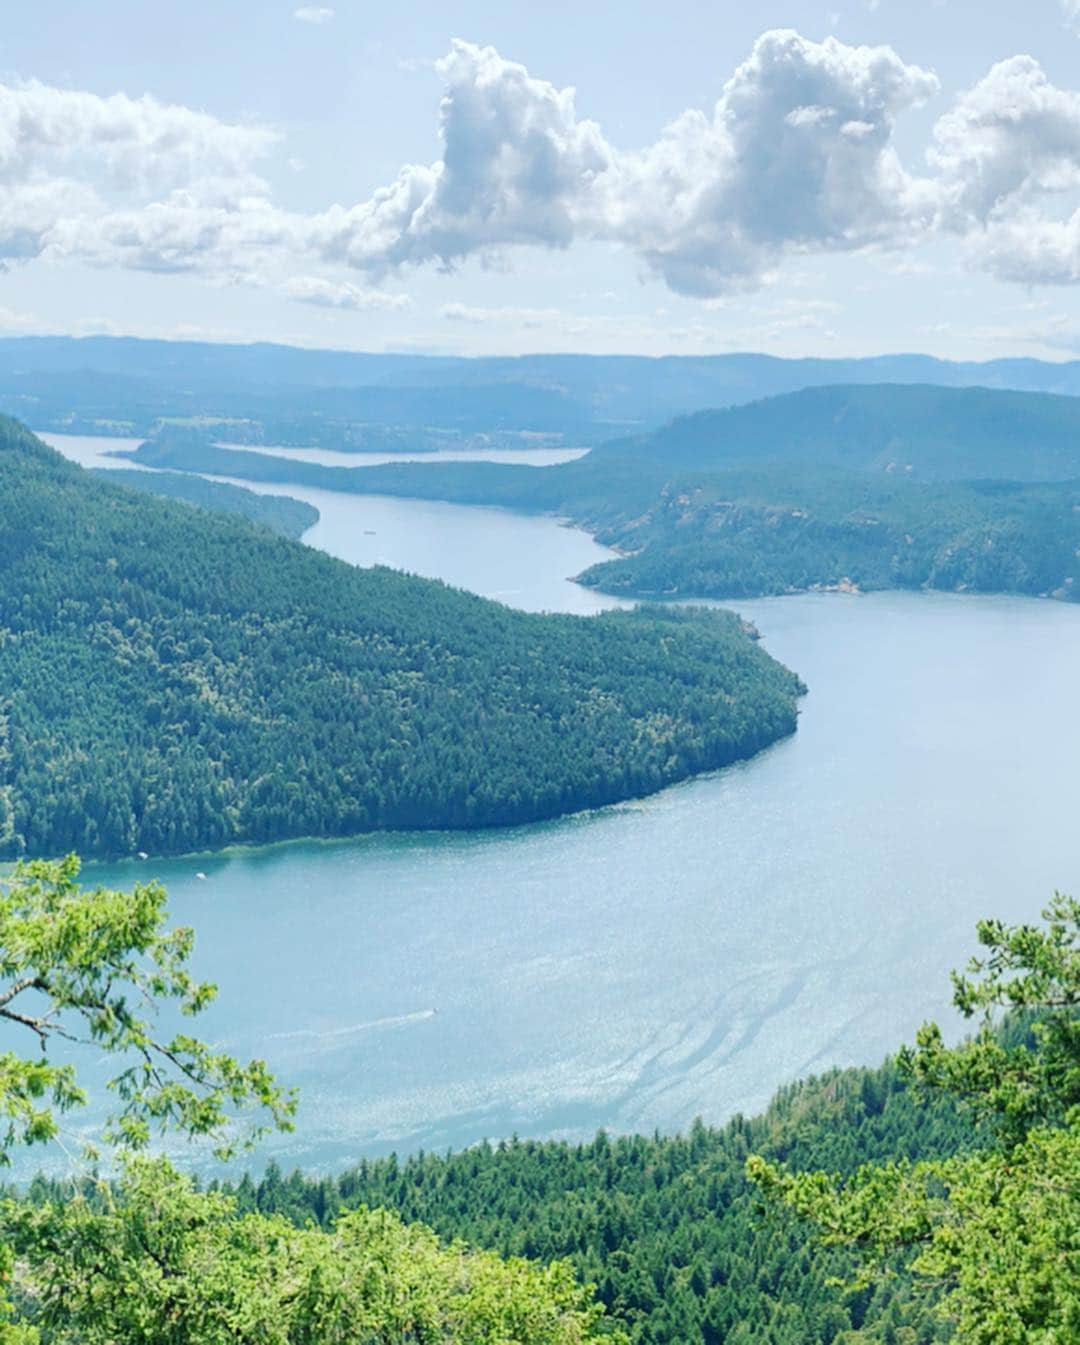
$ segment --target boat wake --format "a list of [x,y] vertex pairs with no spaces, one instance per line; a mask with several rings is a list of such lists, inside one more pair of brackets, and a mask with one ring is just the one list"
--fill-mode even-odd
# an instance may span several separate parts
[[422,1010],[400,1015],[384,1017],[368,1021],[326,1030],[312,1029],[300,1029],[282,1033],[270,1034],[272,1040],[301,1039],[323,1040],[343,1037],[380,1029],[403,1027],[427,1021],[437,1016],[437,1010],[432,1007]]

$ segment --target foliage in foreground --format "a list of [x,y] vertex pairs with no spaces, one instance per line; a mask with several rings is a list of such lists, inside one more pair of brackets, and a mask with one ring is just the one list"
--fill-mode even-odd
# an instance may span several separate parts
[[231,1124],[244,1108],[260,1107],[273,1127],[289,1128],[296,1100],[282,1092],[260,1059],[243,1065],[183,1030],[161,1036],[155,1018],[170,1003],[187,1019],[200,1013],[215,999],[216,986],[195,980],[187,967],[195,940],[191,928],[166,929],[165,891],[159,883],[136,884],[131,893],[78,886],[79,860],[71,855],[66,860],[21,863],[0,884],[0,1021],[25,1031],[40,1049],[31,1057],[9,1049],[0,1056],[0,1163],[8,1162],[13,1145],[43,1143],[58,1136],[61,1116],[87,1102],[71,1061],[57,1061],[45,1049],[51,1044],[83,1045],[116,1061],[119,1071],[108,1085],[121,1104],[104,1132],[108,1141],[132,1148],[143,1148],[154,1134],[169,1129],[190,1137],[214,1137],[223,1155],[240,1142],[250,1145],[264,1130],[259,1126],[242,1139]]
[[565,1262],[542,1266],[441,1243],[429,1229],[405,1226],[392,1212],[361,1209],[342,1217],[330,1232],[259,1214],[236,1215],[234,1201],[221,1193],[201,1193],[164,1161],[131,1160],[118,1187],[100,1186],[93,1201],[81,1196],[68,1203],[6,1205],[7,1235],[30,1267],[21,1305],[25,1318],[40,1325],[51,1345],[221,1345],[225,1342],[257,1342],[261,1345],[345,1345],[352,1342],[458,1341],[472,1345],[580,1345],[599,1336],[602,1311]]
[[336,1178],[305,1178],[299,1171],[286,1176],[273,1163],[258,1182],[246,1178],[228,1189],[242,1210],[284,1215],[300,1226],[312,1220],[329,1229],[343,1211],[361,1206],[391,1208],[407,1222],[421,1221],[446,1239],[458,1238],[507,1256],[570,1260],[581,1282],[593,1282],[610,1318],[638,1345],[871,1345],[924,1345],[949,1338],[948,1324],[934,1320],[904,1269],[887,1281],[846,1292],[831,1281],[854,1278],[856,1260],[845,1249],[817,1247],[804,1227],[761,1218],[759,1195],[743,1174],[747,1154],[760,1151],[800,1169],[828,1165],[850,1172],[871,1159],[947,1157],[974,1143],[971,1123],[948,1098],[920,1105],[892,1062],[879,1069],[840,1071],[783,1089],[765,1114],[714,1128],[697,1123],[683,1136],[600,1136],[588,1143],[520,1140],[474,1146],[460,1153],[370,1160]]
[[[1056,898],[1045,929],[983,922],[979,935],[989,954],[954,984],[960,1010],[985,1016],[979,1035],[952,1049],[933,1025],[884,1069],[841,1072],[784,1090],[764,1117],[674,1138],[598,1138],[590,1145],[514,1142],[448,1156],[380,1160],[336,1180],[308,1181],[270,1169],[263,1181],[201,1192],[163,1161],[129,1154],[118,1185],[35,1183],[29,1195],[0,1206],[0,1272],[14,1276],[3,1345],[125,1344],[319,1345],[356,1340],[573,1345],[611,1335],[644,1345],[915,1345],[1069,1345],[1080,1336],[1080,1020],[1080,903]],[[186,979],[187,942],[163,933],[160,891],[78,893],[73,862],[21,869],[0,930],[10,978],[0,1004],[11,1024],[39,1033],[84,1018],[89,1038],[119,1057],[142,1040],[153,1055],[149,1022],[129,1022],[119,1037],[94,1032],[95,1014],[107,1014],[100,986],[128,976],[150,1003],[200,1003],[208,990]],[[152,1078],[132,1095],[116,1137],[140,1145],[154,1122],[197,1134],[223,1102],[262,1101],[258,1087],[235,1099],[212,1073],[185,1105]],[[31,967],[52,967],[54,1009],[32,1016],[16,1006]],[[761,1219],[756,1185],[795,1210],[799,1220]],[[0,1142],[44,1138],[22,1123]],[[222,1058],[223,1078],[240,1078],[243,1068]],[[18,1116],[18,1091],[3,1098]]]
[[[223,1153],[245,1141],[236,1114],[254,1106],[278,1127],[289,1128],[296,1101],[281,1091],[260,1060],[244,1065],[184,1032],[159,1036],[155,1019],[171,1006],[190,1017],[213,1000],[215,988],[190,976],[191,930],[165,928],[165,894],[159,884],[138,884],[132,892],[78,888],[78,860],[21,864],[0,887],[0,1021],[41,1044],[81,1044],[116,1062],[119,1072],[110,1085],[121,1103],[105,1135],[121,1151],[122,1179],[55,1191],[45,1200],[6,1199],[0,1208],[0,1330],[2,1345],[118,1345],[332,1345],[359,1340],[467,1342],[471,1345],[581,1345],[598,1334],[603,1310],[564,1262],[544,1267],[442,1244],[430,1230],[406,1227],[392,1213],[357,1210],[329,1231],[258,1213],[238,1213],[235,1200],[220,1192],[202,1193],[167,1162],[138,1153],[158,1131],[216,1138]],[[63,1115],[87,1101],[71,1061],[57,1062],[43,1049],[29,1057],[11,1049],[0,1056],[0,1162],[16,1144],[39,1144],[58,1136]]]
[[[64,861],[20,863],[0,884],[0,1022],[39,1049],[29,1054],[9,1048],[0,1053],[0,1164],[9,1162],[13,1147],[46,1143],[59,1137],[64,1116],[88,1102],[71,1059],[56,1059],[47,1049],[84,1047],[113,1063],[118,1071],[108,1085],[120,1103],[103,1131],[106,1141],[133,1154],[162,1132],[212,1139],[223,1156],[253,1142],[269,1126],[290,1129],[296,1098],[283,1092],[260,1059],[243,1064],[185,1031],[160,1032],[158,1016],[170,1009],[182,1019],[198,1015],[214,1000],[216,987],[193,978],[188,965],[194,942],[190,928],[167,929],[164,889],[157,883],[138,884],[131,892],[78,887],[79,861],[72,855]],[[10,1326],[11,1305],[5,1294],[0,1297],[0,1340],[10,1345],[36,1338],[21,1326]],[[7,1289],[14,1253],[10,1228],[0,1245],[0,1288]],[[20,1245],[41,1267],[51,1254],[49,1241],[28,1242],[24,1222]],[[245,1111],[261,1111],[266,1123],[240,1128]]]
[[[914,1273],[945,1290],[939,1308],[956,1322],[959,1339],[974,1345],[1063,1345],[1080,1339],[1080,902],[1058,895],[1044,913],[1046,929],[981,921],[978,935],[987,955],[970,963],[967,976],[954,976],[954,1003],[967,1017],[981,1015],[980,1032],[957,1048],[947,1048],[936,1025],[926,1025],[900,1062],[922,1089],[945,1091],[961,1099],[989,1130],[993,1142],[971,1154],[942,1161],[896,1162],[864,1166],[846,1181],[822,1172],[792,1173],[753,1156],[747,1171],[764,1190],[819,1227],[825,1243],[857,1247],[867,1255],[866,1275],[881,1269],[899,1252],[915,1250]],[[995,1016],[1004,1010],[1023,1015],[1029,1029],[1017,1040],[1002,1039]]]

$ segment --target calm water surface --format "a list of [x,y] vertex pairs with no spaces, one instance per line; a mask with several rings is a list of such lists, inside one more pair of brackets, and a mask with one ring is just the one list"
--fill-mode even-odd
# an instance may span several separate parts
[[587,448],[485,449],[476,448],[433,452],[349,452],[337,450],[223,443],[223,447],[283,458],[334,466],[358,467],[413,461],[442,463],[487,461],[543,467],[574,460],[585,455]]
[[[602,1124],[617,1130],[677,1129],[699,1114],[712,1121],[762,1107],[778,1084],[833,1064],[876,1062],[928,1016],[947,1012],[947,972],[973,950],[973,923],[982,913],[1030,919],[1055,886],[1080,891],[1080,851],[1075,828],[1075,763],[1080,757],[1076,688],[1080,657],[1080,608],[1020,599],[887,594],[864,597],[817,595],[736,604],[759,625],[769,650],[799,671],[810,686],[797,735],[751,762],[643,801],[542,826],[483,834],[374,837],[345,843],[298,843],[215,856],[99,867],[94,875],[117,884],[152,875],[168,883],[175,915],[198,928],[197,970],[221,983],[221,1002],[204,1026],[237,1053],[260,1053],[303,1094],[298,1132],[264,1148],[311,1169],[336,1168],[367,1153],[466,1144],[487,1134],[586,1135]],[[571,529],[468,509],[469,552],[454,580],[506,597],[508,573],[552,564]],[[396,500],[400,514],[379,516],[385,544],[409,568],[439,564],[429,504]],[[362,537],[376,501],[334,495],[343,508],[324,544],[346,555],[349,511]],[[564,569],[545,577],[549,599],[559,597]]]
[[[558,610],[584,614],[621,605],[618,599],[587,591],[570,580],[589,566],[615,555],[580,529],[564,526],[549,517],[523,516],[504,510],[380,496],[358,496],[301,485],[255,482],[225,477],[210,477],[261,494],[286,495],[309,502],[320,511],[320,519],[303,537],[307,543],[359,566],[383,564],[476,591],[525,610]],[[114,450],[137,447],[141,441],[42,433],[38,436],[84,467],[127,468],[134,464],[110,455]],[[505,454],[491,451],[488,460],[505,458]]]

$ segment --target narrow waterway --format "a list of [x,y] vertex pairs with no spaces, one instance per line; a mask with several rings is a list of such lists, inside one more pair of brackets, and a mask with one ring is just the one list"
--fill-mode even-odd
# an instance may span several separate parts
[[[1075,685],[1080,664],[1080,608],[1024,599],[882,594],[868,596],[814,595],[736,604],[762,631],[767,647],[809,683],[798,734],[749,763],[646,800],[536,827],[471,835],[380,836],[342,843],[301,843],[188,859],[102,866],[94,875],[117,884],[155,875],[167,882],[177,916],[198,929],[197,969],[221,983],[220,1005],[205,1026],[234,1052],[259,1054],[303,1092],[298,1131],[261,1151],[315,1170],[340,1167],[367,1153],[468,1144],[486,1134],[586,1135],[602,1124],[620,1131],[682,1128],[698,1113],[711,1122],[762,1107],[779,1084],[833,1064],[876,1063],[928,1017],[947,1013],[949,971],[972,952],[977,917],[1034,918],[1054,887],[1080,890],[1074,775],[1080,747]],[[332,495],[335,506],[308,540],[361,562],[370,527],[386,560],[513,601],[590,611],[598,599],[565,582],[587,540],[553,521],[460,507],[462,531],[428,503]]]

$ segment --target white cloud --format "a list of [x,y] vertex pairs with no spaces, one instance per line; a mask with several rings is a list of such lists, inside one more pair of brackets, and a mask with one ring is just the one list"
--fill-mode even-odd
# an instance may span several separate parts
[[1058,217],[1052,210],[1053,199],[1080,188],[1080,93],[1052,86],[1039,64],[1030,56],[1017,56],[995,65],[983,80],[964,93],[936,125],[929,160],[936,170],[940,194],[941,226],[966,238],[973,262],[997,277],[1027,283],[1073,283],[1080,279],[1080,216]]
[[499,307],[472,306],[458,302],[444,304],[438,312],[444,320],[474,324],[499,324],[537,328],[551,324],[557,324],[566,320],[566,314],[556,308],[534,308],[507,306]]
[[404,265],[433,262],[447,268],[464,258],[526,244],[561,248],[583,238],[626,243],[676,291],[706,295],[757,282],[788,250],[850,249],[893,239],[933,213],[930,189],[904,173],[890,143],[894,116],[936,92],[937,79],[883,48],[851,48],[831,38],[817,45],[790,31],[765,34],[728,84],[712,116],[688,111],[650,148],[636,155],[616,152],[595,123],[576,117],[573,89],[559,90],[493,50],[458,41],[437,68],[447,84],[439,121],[444,153],[436,163],[404,167],[395,182],[358,207],[328,211],[315,231],[323,258],[381,276]]
[[293,10],[293,18],[299,21],[317,25],[323,24],[331,20],[335,15],[335,10],[329,7],[319,6],[302,6]]
[[573,93],[532,77],[523,66],[504,60],[494,49],[457,41],[436,68],[447,85],[440,112],[441,159],[434,164],[404,166],[395,182],[352,209],[334,208],[319,220],[316,237],[324,259],[361,268],[378,277],[403,264],[433,262],[447,268],[468,255],[517,244],[568,246],[587,226],[596,180],[611,166],[612,154],[594,123],[576,120]]
[[263,284],[283,256],[296,246],[302,234],[296,219],[257,195],[224,203],[201,200],[189,193],[175,192],[163,200],[128,209],[83,216],[68,216],[56,222],[49,234],[49,256],[87,262],[93,265],[156,272],[201,272],[214,279]]
[[365,310],[402,310],[411,306],[411,301],[407,295],[369,288],[361,288],[351,283],[318,276],[295,276],[286,281],[281,291],[292,299],[317,306],[358,311]]
[[33,81],[19,85],[0,85],[0,183],[24,182],[62,173],[78,178],[92,174],[115,189],[144,189],[216,178],[242,178],[250,169],[252,163],[267,152],[276,138],[267,128],[225,123],[187,107],[164,105],[149,97],[133,99],[121,93],[105,97],[83,92],[63,90]]
[[1080,282],[1080,210],[1063,220],[1045,219],[1032,209],[1023,209],[991,222],[981,235],[968,241],[976,265],[1001,280],[1030,285],[1040,284],[1063,285]]
[[14,86],[0,84],[0,260],[27,260],[48,249],[62,230],[69,247],[82,227],[107,214],[116,200],[150,201],[172,191],[183,191],[189,199],[216,203],[226,211],[239,199],[264,189],[252,165],[270,150],[276,138],[267,128],[225,123],[188,108],[164,105],[149,97],[132,99],[120,93],[106,98],[31,82]]
[[850,47],[831,37],[818,45],[788,30],[765,33],[725,87],[711,118],[698,111],[685,112],[629,169],[623,234],[674,290],[703,296],[754,283],[787,252],[856,249],[872,243],[896,241],[925,225],[933,211],[932,191],[903,170],[891,142],[895,115],[929,98],[939,87],[933,74],[903,63],[890,48]]
[[968,222],[983,223],[1001,206],[1018,197],[1068,188],[1080,184],[1080,93],[1060,89],[1051,84],[1036,60],[1028,56],[1017,56],[995,65],[979,83],[963,94],[935,126],[930,161],[936,168],[945,197],[944,206],[962,228]]
[[[595,122],[577,116],[574,90],[558,88],[491,49],[456,40],[435,68],[445,85],[439,120],[440,153],[431,164],[409,164],[366,201],[306,215],[281,208],[258,170],[278,144],[270,128],[224,122],[202,112],[118,94],[106,98],[32,83],[0,86],[0,267],[44,256],[99,266],[198,274],[215,282],[253,284],[310,304],[354,310],[401,307],[405,299],[373,288],[391,275],[429,264],[448,271],[467,259],[503,264],[515,248],[604,243],[625,249],[677,293],[710,299],[761,287],[793,256],[877,249],[910,263],[915,247],[945,237],[961,239],[973,264],[1006,281],[1080,283],[1080,214],[1070,215],[1080,188],[1080,93],[1055,87],[1032,58],[1019,55],[996,65],[937,119],[921,174],[902,164],[892,138],[898,117],[938,93],[938,78],[884,47],[851,46],[830,36],[818,44],[788,30],[764,33],[724,86],[712,111],[687,110],[643,149],[613,147]],[[527,322],[547,310],[475,309],[448,304],[443,316],[461,321]]]

